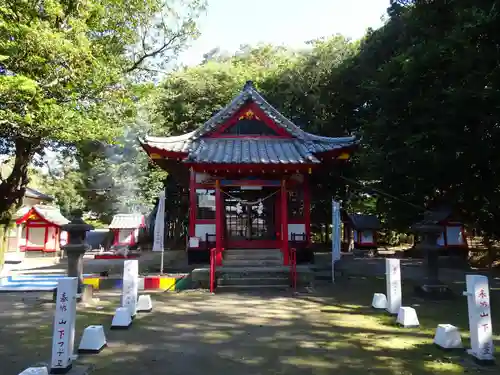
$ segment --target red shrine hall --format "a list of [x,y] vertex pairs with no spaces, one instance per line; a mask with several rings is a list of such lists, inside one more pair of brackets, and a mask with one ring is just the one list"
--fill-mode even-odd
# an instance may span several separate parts
[[219,249],[222,257],[225,249],[281,249],[284,265],[288,265],[290,247],[297,248],[297,254],[310,251],[311,235],[310,229],[311,195],[310,177],[315,174],[319,175],[338,166],[346,161],[357,144],[355,137],[325,137],[305,132],[268,103],[249,80],[240,93],[230,103],[197,129],[184,135],[168,137],[147,137],[140,142],[151,160],[174,175],[183,176],[189,184],[190,199],[188,244],[187,249],[189,262],[208,262],[211,248]]

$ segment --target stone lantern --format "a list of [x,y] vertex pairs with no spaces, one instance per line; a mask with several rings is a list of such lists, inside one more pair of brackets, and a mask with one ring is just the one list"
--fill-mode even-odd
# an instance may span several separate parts
[[[62,226],[61,230],[68,232],[68,241],[66,245],[62,247],[66,254],[68,260],[67,277],[78,277],[78,294],[81,295],[81,300],[86,299],[86,292],[87,286],[83,284],[83,254],[92,248],[85,241],[87,232],[94,229],[94,227],[84,222],[82,218],[82,210],[75,210],[72,214],[72,219],[69,223]],[[90,289],[90,295],[93,293]]]
[[422,285],[417,287],[417,292],[422,295],[437,298],[443,298],[449,296],[451,291],[448,287],[439,280],[439,251],[440,247],[437,244],[437,240],[443,231],[443,227],[436,221],[432,219],[432,212],[427,212],[424,216],[425,219],[413,225],[411,230],[421,237],[421,242],[416,245],[415,248],[421,250],[425,257],[425,264],[426,270]]

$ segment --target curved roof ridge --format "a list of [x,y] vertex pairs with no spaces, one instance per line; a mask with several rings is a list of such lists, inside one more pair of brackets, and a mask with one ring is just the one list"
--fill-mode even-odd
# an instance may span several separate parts
[[329,137],[316,135],[311,133],[303,132],[313,141],[326,142],[330,143],[334,142],[335,143],[351,143],[357,141],[357,137],[355,136],[334,137]]
[[140,141],[159,143],[165,143],[176,142],[185,140],[189,140],[194,134],[197,130],[175,136],[160,137],[156,136],[147,136],[142,140]]
[[288,130],[294,136],[306,135],[309,134],[305,132],[298,126],[285,116],[267,101],[252,85],[248,85],[250,86],[245,86],[245,90],[248,90],[254,100],[258,104],[262,104],[268,107],[274,114],[276,116],[281,120],[280,124],[285,126],[286,130]]

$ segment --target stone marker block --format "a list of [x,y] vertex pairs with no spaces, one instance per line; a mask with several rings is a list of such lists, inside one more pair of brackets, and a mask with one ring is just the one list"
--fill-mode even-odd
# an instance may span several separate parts
[[132,323],[132,318],[130,313],[130,309],[127,307],[120,307],[116,309],[115,314],[112,321],[111,328],[112,329],[127,329]]
[[387,299],[384,293],[375,293],[373,297],[372,303],[372,307],[376,309],[386,309],[387,307]]
[[21,372],[19,375],[47,375],[49,374],[48,369],[46,366],[41,366],[43,367],[30,367]]
[[66,374],[72,367],[74,347],[75,322],[76,316],[76,298],[78,283],[77,277],[65,277],[58,280],[56,299],[56,305],[54,319],[52,345],[52,353],[50,371],[51,374]]
[[470,335],[471,349],[466,352],[474,357],[474,360],[481,365],[492,365],[495,363],[494,352],[494,348],[490,301],[490,294],[488,278],[482,275],[466,275],[466,286],[467,290],[463,293],[467,297]]
[[135,317],[137,310],[138,289],[139,281],[139,277],[138,272],[139,268],[137,259],[132,260],[125,260],[124,265],[122,291],[122,307],[126,307],[129,309],[131,317]]
[[100,352],[103,348],[107,346],[107,342],[105,336],[104,330],[102,325],[91,325],[93,326],[86,327],[83,333],[78,350],[78,353],[83,353],[96,354]]
[[138,299],[137,308],[136,312],[151,312],[153,308],[151,296],[149,294],[145,295],[140,295]]
[[406,328],[410,328],[419,327],[419,322],[416,311],[414,308],[410,307],[401,307],[399,310],[396,323]]
[[439,324],[436,330],[435,336],[433,342],[440,347],[446,349],[453,349],[462,348],[461,336],[459,332],[458,328],[450,324]]
[[386,267],[386,285],[387,307],[387,311],[391,314],[398,314],[399,310],[402,305],[401,273],[400,264],[400,260],[392,258],[387,258],[385,263]]

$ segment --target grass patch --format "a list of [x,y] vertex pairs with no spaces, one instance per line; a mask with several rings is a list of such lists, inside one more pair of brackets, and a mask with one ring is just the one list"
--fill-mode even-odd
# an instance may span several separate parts
[[[82,330],[88,325],[103,324],[109,345],[100,355],[79,357],[82,362],[95,365],[94,375],[116,375],[179,373],[229,374],[294,375],[309,373],[329,375],[333,373],[348,375],[416,375],[478,373],[499,373],[498,368],[481,368],[475,365],[463,351],[445,352],[432,344],[435,328],[441,323],[449,323],[460,327],[465,348],[469,346],[466,298],[461,296],[464,285],[454,285],[457,298],[452,301],[433,302],[414,297],[413,284],[406,281],[403,285],[403,302],[417,310],[421,327],[406,330],[395,325],[395,316],[374,310],[369,306],[374,292],[385,292],[385,280],[374,278],[339,279],[335,285],[319,289],[314,293],[292,297],[278,293],[274,295],[171,293],[154,294],[154,312],[138,315],[129,331],[109,331],[111,320],[120,299],[114,297],[89,307],[79,307],[75,343],[77,347]],[[37,358],[46,362],[50,357],[50,342],[54,304],[46,304],[40,307],[34,306],[11,316],[4,323],[8,333],[4,340],[12,345],[0,353],[10,359],[16,356],[24,365],[10,368],[6,373],[18,373]],[[491,289],[492,312],[499,303],[499,290]],[[499,316],[493,315],[494,330],[500,326]],[[496,346],[500,343],[500,337],[495,335]]]
[[[403,305],[416,308],[421,327],[411,329],[399,327],[395,324],[396,318],[383,311],[374,310],[369,306],[374,292],[385,292],[385,281],[375,278],[353,278],[349,280],[342,280],[332,288],[330,301],[331,305],[322,307],[321,312],[326,315],[333,332],[343,331],[340,340],[349,341],[359,348],[356,354],[366,366],[383,367],[379,362],[385,362],[388,374],[406,374],[419,375],[435,373],[440,374],[459,374],[471,371],[478,372],[490,372],[491,369],[477,367],[464,350],[444,351],[433,344],[433,338],[438,324],[448,323],[457,326],[461,332],[464,348],[469,348],[468,315],[466,298],[460,295],[464,285],[455,285],[453,288],[457,298],[447,301],[429,301],[414,296],[414,284],[408,281],[403,283]],[[491,294],[492,312],[500,303],[500,293],[492,289]],[[500,327],[500,314],[493,315],[493,327]],[[494,342],[497,347],[500,342],[500,336],[494,334]],[[493,372],[498,371],[496,367]]]

